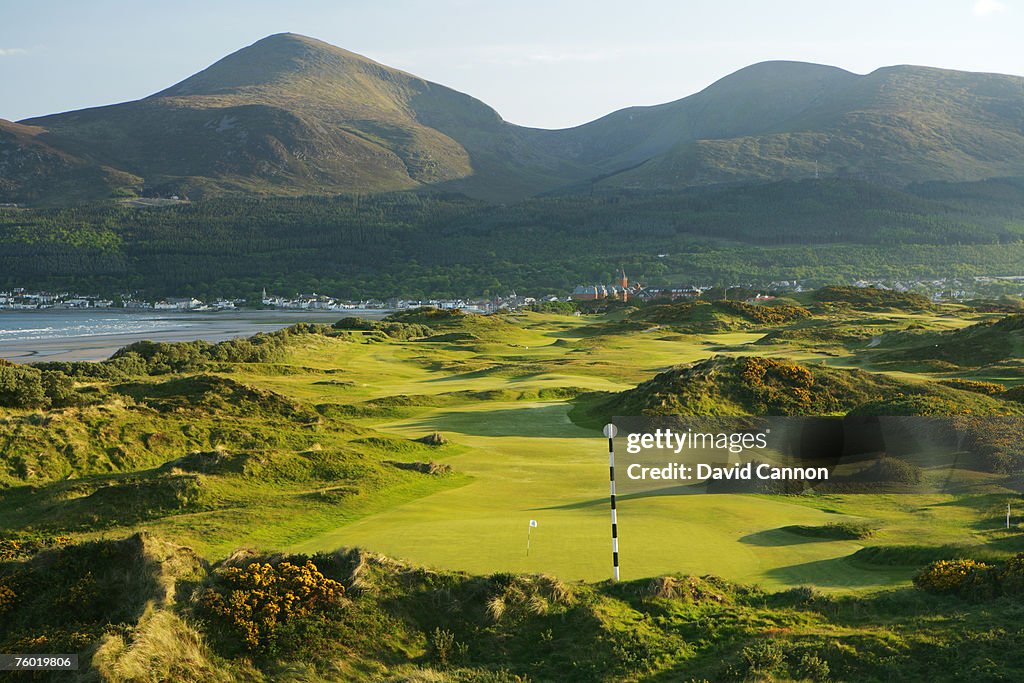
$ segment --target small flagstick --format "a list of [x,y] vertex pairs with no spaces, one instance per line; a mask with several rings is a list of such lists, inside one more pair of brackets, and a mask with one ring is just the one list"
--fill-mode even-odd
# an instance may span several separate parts
[[603,432],[608,439],[610,483],[610,497],[611,517],[612,523],[611,527],[613,556],[613,581],[618,582],[620,578],[619,561],[619,554],[617,530],[616,490],[615,481],[614,450],[614,444],[613,439],[617,433],[617,429],[614,424],[609,423],[604,427]]
[[1010,502],[1008,499],[1007,503],[1006,520],[1006,528],[1009,529],[1010,527],[1010,519],[1011,515]]
[[529,556],[530,548],[531,543],[532,529],[538,526],[537,521],[530,519],[528,527],[528,537],[526,549],[526,553],[527,557]]

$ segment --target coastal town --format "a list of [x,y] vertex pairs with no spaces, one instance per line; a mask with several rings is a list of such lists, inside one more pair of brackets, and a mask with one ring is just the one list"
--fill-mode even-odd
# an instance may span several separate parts
[[568,297],[547,296],[539,298],[519,295],[514,292],[506,296],[486,297],[411,299],[395,298],[352,301],[316,293],[289,296],[269,294],[264,290],[259,300],[233,299],[220,298],[206,301],[193,297],[170,297],[148,300],[132,295],[124,295],[114,298],[65,292],[33,291],[23,288],[17,288],[7,291],[0,291],[0,310],[53,310],[116,309],[165,312],[209,312],[245,309],[271,309],[319,312],[365,310],[398,310],[429,306],[445,309],[459,309],[471,313],[489,313],[504,309],[514,310],[543,301],[568,300]]
[[[694,284],[645,286],[630,279],[624,270],[620,270],[612,283],[578,284],[571,292],[561,295],[529,296],[512,292],[503,296],[413,299],[399,298],[349,300],[318,293],[289,295],[269,293],[264,288],[258,300],[220,298],[204,300],[191,296],[148,299],[131,293],[113,297],[71,292],[43,291],[15,288],[0,292],[0,310],[95,309],[119,309],[168,312],[202,312],[227,311],[245,308],[318,311],[377,310],[400,310],[426,306],[484,314],[504,310],[514,310],[542,303],[567,302],[684,300],[700,298],[713,288],[721,298],[739,297],[753,303],[802,292],[820,285],[797,280],[780,280],[767,283],[734,283],[727,285]],[[935,301],[955,301],[995,295],[1024,296],[1024,275],[911,280],[859,279],[847,284],[857,287],[919,293]]]

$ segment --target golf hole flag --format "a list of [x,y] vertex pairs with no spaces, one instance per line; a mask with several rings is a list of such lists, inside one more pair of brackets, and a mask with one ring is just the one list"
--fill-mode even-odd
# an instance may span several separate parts
[[535,528],[538,526],[538,522],[536,520],[532,520],[532,518],[529,522],[529,526],[533,528]]
[[538,527],[538,523],[537,520],[530,519],[528,527],[528,536],[526,550],[526,555],[529,556],[531,543],[532,529]]

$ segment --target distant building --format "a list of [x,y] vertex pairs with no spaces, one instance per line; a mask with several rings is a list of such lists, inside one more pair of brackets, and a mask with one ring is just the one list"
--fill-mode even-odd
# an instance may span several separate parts
[[642,286],[636,283],[631,286],[624,269],[620,269],[620,276],[616,283],[608,285],[582,285],[575,287],[571,299],[578,301],[602,300],[606,299],[624,301],[628,301],[630,297],[636,295],[643,290]]
[[160,310],[191,310],[202,306],[203,302],[192,297],[180,298],[176,297],[172,297],[156,302],[153,309]]

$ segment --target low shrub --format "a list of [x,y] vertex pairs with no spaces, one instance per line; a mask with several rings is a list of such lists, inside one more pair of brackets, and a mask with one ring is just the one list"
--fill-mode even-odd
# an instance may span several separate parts
[[1009,559],[1004,565],[998,575],[998,579],[1001,590],[1004,594],[1011,595],[1019,595],[1024,594],[1024,553],[1020,553]]
[[213,586],[206,589],[201,600],[202,611],[212,620],[219,622],[237,637],[247,650],[255,654],[270,656],[286,653],[290,659],[299,657],[317,647],[318,635],[324,632],[330,621],[337,618],[345,603],[343,585],[324,576],[312,561],[308,560],[302,566],[286,561],[275,564],[256,562],[241,567],[229,566],[217,572]]
[[23,409],[43,409],[53,407],[64,407],[76,405],[79,398],[71,378],[59,371],[44,371],[32,366],[21,366],[10,364],[0,365],[0,407]]
[[575,596],[571,588],[556,578],[547,575],[523,576],[508,574],[496,574],[490,577],[491,593],[486,604],[487,615],[495,623],[502,621],[514,623],[530,616],[545,615],[556,608],[563,608],[575,603]]
[[829,663],[820,657],[812,653],[803,653],[794,667],[793,673],[800,679],[804,679],[816,682],[822,682],[830,680],[831,669]]
[[990,396],[996,396],[1002,394],[1006,391],[1005,387],[995,383],[955,378],[941,381],[940,384],[959,390],[968,391]]
[[765,640],[743,648],[741,655],[747,674],[769,675],[780,670],[785,664],[786,660],[784,651],[779,644],[771,640]]
[[380,332],[393,339],[404,340],[431,336],[434,332],[429,326],[423,324],[386,320],[371,320],[358,317],[347,317],[335,323],[332,328],[339,330],[344,330],[374,332]]
[[876,527],[866,523],[846,522],[838,522],[820,526],[802,525],[794,525],[783,527],[783,530],[806,537],[821,538],[841,540],[855,540],[868,538],[875,533]]
[[14,538],[0,539],[0,562],[4,562],[32,556],[45,549],[62,547],[68,545],[71,541],[70,536],[39,536],[23,538]]
[[986,572],[990,569],[989,565],[970,559],[956,559],[954,560],[942,560],[931,564],[913,578],[913,582],[916,587],[927,592],[939,594],[957,594],[965,592],[969,586],[976,582],[978,573]]

